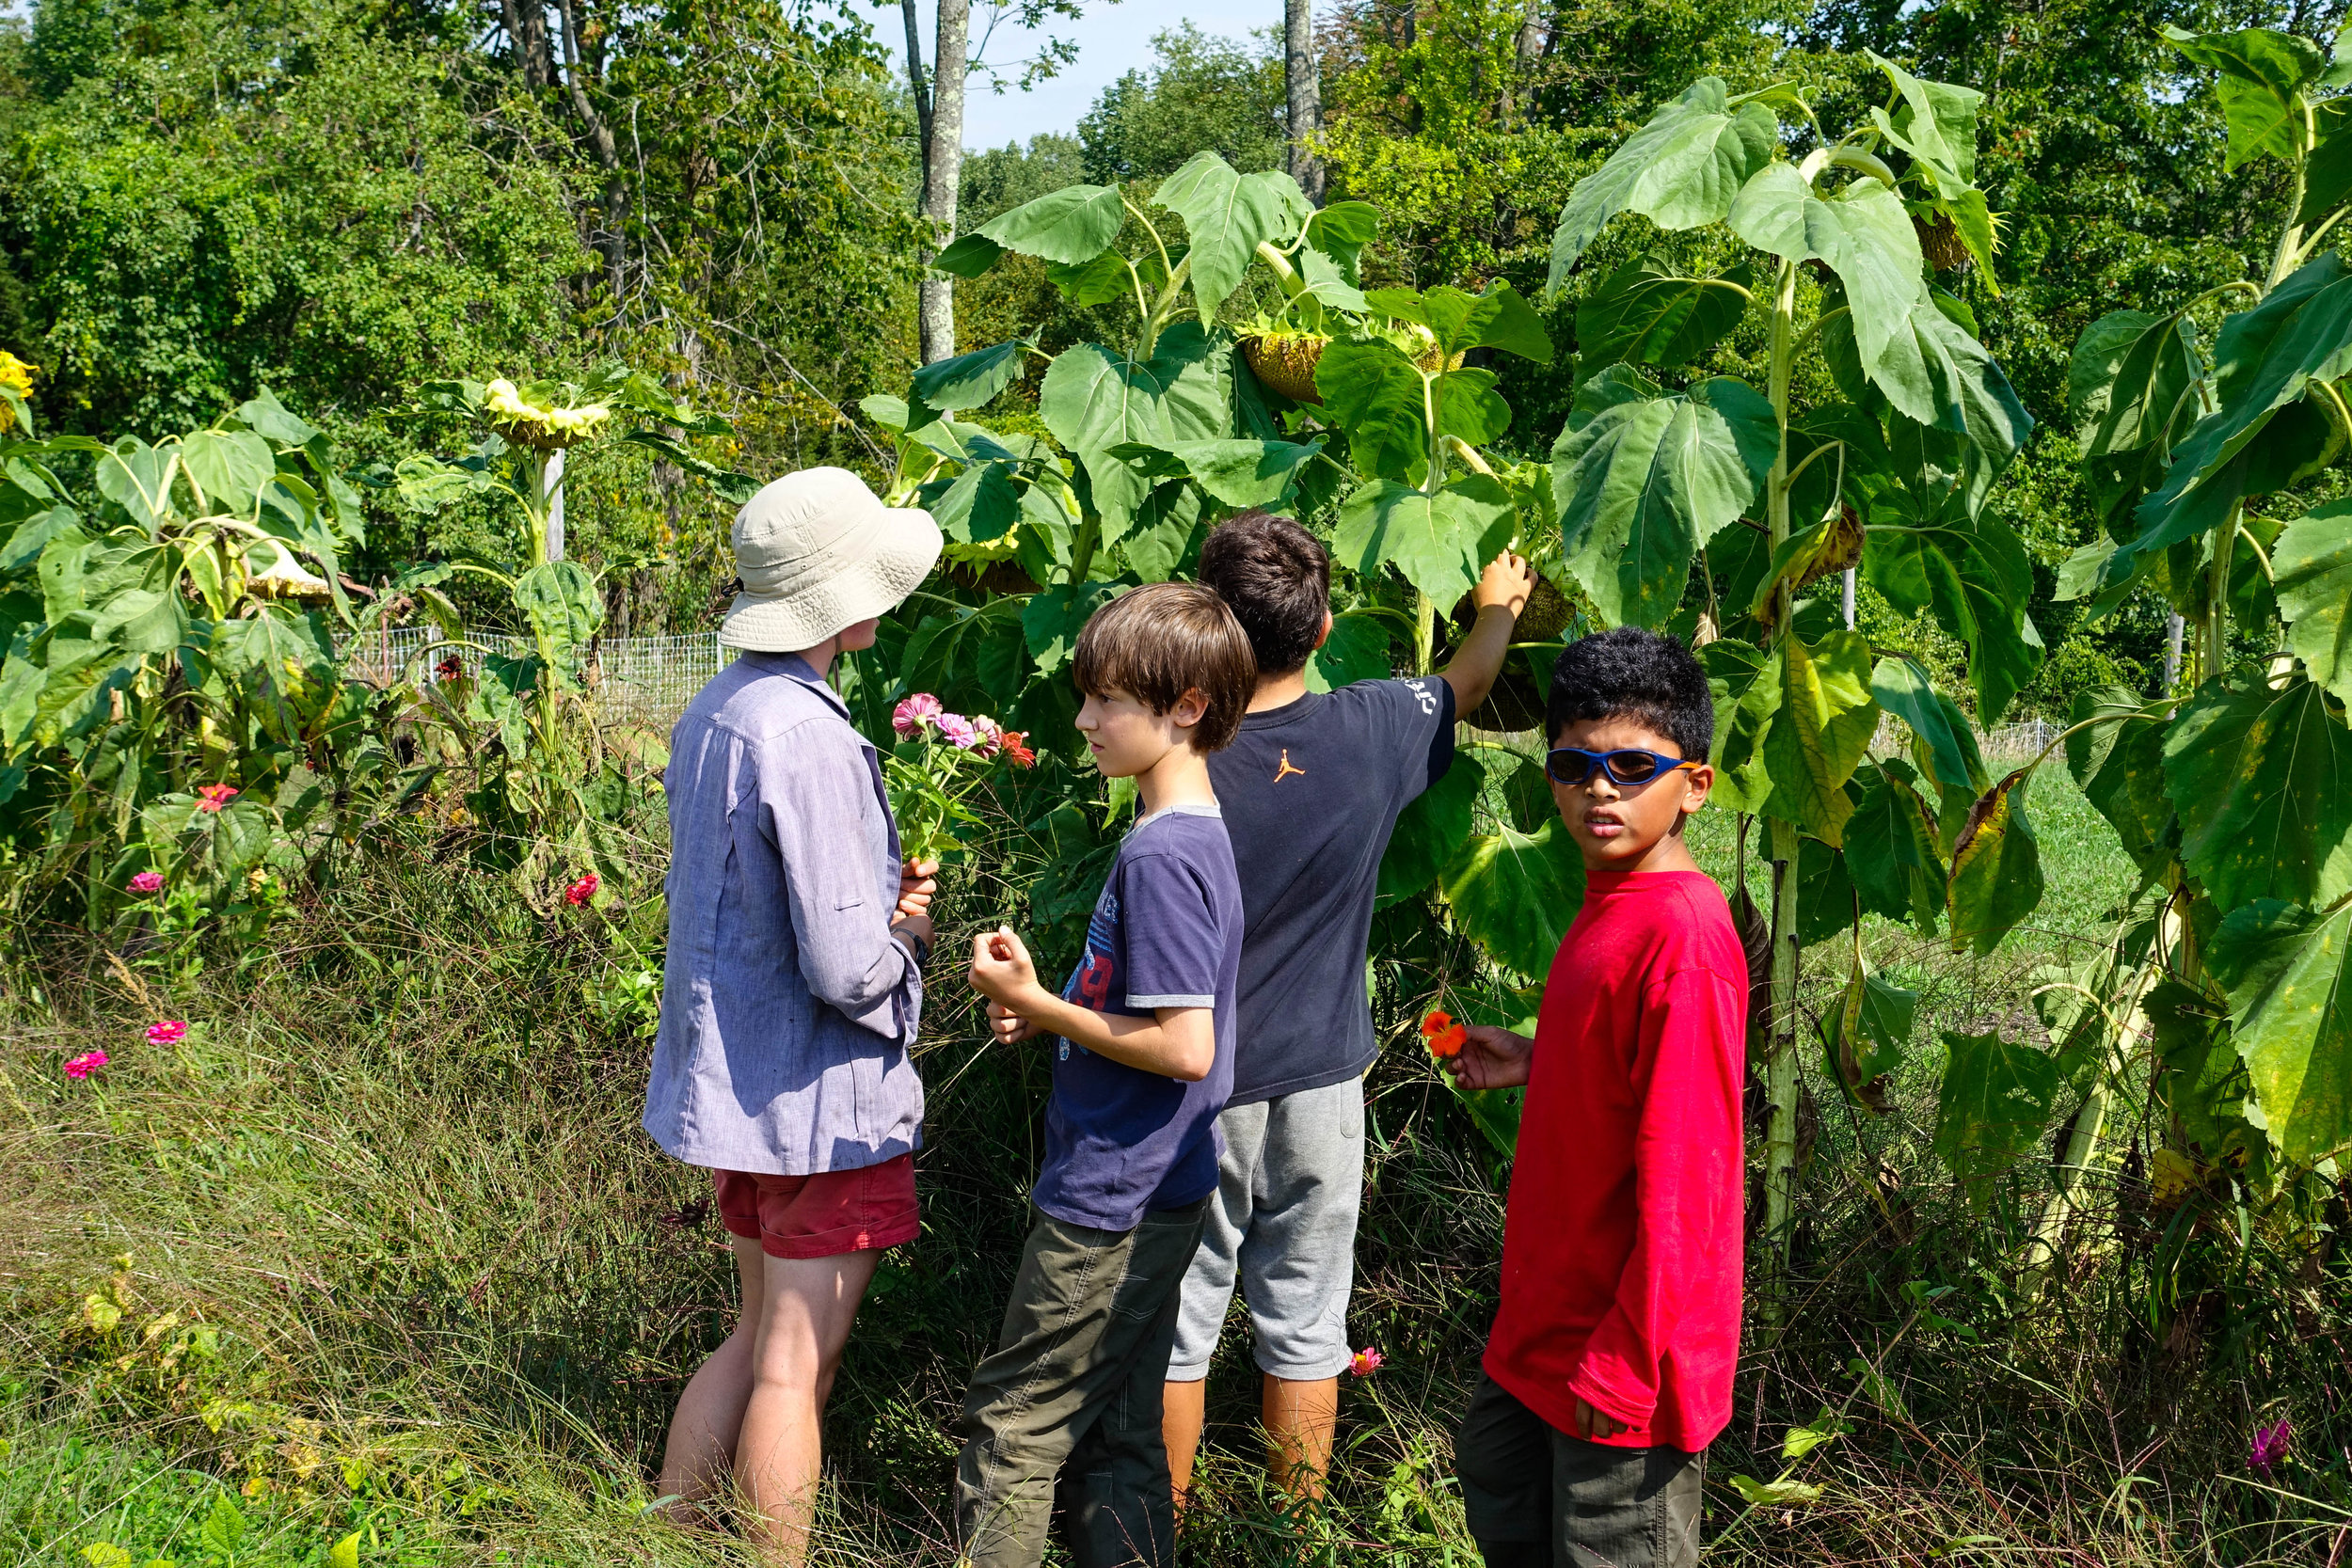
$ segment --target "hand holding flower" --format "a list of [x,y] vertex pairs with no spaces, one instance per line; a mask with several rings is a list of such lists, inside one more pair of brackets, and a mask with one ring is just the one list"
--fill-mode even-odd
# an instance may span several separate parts
[[936,873],[940,866],[936,860],[917,860],[911,856],[902,863],[900,890],[897,910],[899,917],[910,918],[929,915],[930,903],[936,892]]

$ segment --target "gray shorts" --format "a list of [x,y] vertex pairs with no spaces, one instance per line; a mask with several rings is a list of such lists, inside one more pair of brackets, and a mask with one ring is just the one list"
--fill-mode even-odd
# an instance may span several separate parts
[[1336,1376],[1350,1361],[1345,1322],[1362,1185],[1364,1113],[1361,1078],[1227,1109],[1218,1119],[1226,1148],[1202,1239],[1183,1284],[1181,1316],[1168,1375],[1172,1382],[1204,1379],[1238,1278],[1255,1330],[1255,1361],[1264,1372],[1299,1382]]

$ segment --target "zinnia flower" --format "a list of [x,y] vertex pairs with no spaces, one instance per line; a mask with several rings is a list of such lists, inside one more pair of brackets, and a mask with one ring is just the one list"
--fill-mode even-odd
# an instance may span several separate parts
[[109,1058],[103,1050],[94,1050],[70,1059],[63,1067],[67,1076],[78,1080],[87,1079],[98,1068],[107,1065]]
[[188,1031],[188,1024],[183,1020],[166,1020],[151,1025],[146,1032],[146,1040],[151,1045],[159,1046],[176,1044],[184,1038]]
[[1467,1039],[1467,1027],[1456,1022],[1444,1011],[1433,1011],[1422,1021],[1421,1031],[1433,1058],[1445,1059],[1457,1055]]
[[942,738],[960,750],[971,750],[976,744],[977,737],[972,721],[961,715],[943,712],[934,721]]
[[164,879],[160,873],[151,870],[138,873],[130,878],[127,885],[131,892],[143,895],[151,895],[160,892],[164,886]]
[[984,758],[994,757],[1002,747],[1003,732],[995,721],[988,715],[978,715],[971,720],[977,739],[972,750]]
[[943,712],[943,705],[935,696],[928,693],[916,693],[900,702],[894,709],[892,724],[895,731],[901,736],[911,737],[919,733],[926,723],[934,720]]
[[1368,1376],[1379,1370],[1385,1363],[1385,1357],[1379,1350],[1370,1345],[1355,1353],[1349,1363],[1349,1370],[1352,1374],[1359,1378]]
[[456,655],[452,654],[437,662],[435,668],[437,676],[443,683],[453,682],[462,677],[465,672],[462,662]]
[[1015,732],[1008,731],[1003,733],[1001,744],[1003,754],[1007,756],[1017,766],[1025,768],[1034,765],[1036,758],[1034,751],[1025,744],[1026,732]]
[[598,889],[599,879],[596,873],[588,872],[568,885],[564,893],[565,901],[574,908],[587,904]]
[[2249,1467],[2268,1479],[2274,1465],[2286,1457],[2292,1433],[2291,1420],[2282,1418],[2273,1424],[2257,1426],[2249,1449]]
[[199,798],[199,810],[215,814],[223,810],[230,800],[241,793],[236,787],[222,784],[211,784],[199,786],[197,792]]

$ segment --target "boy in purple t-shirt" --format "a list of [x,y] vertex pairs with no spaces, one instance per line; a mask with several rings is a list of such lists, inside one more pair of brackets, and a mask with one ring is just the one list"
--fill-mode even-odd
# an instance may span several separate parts
[[1218,1180],[1217,1117],[1231,1089],[1243,921],[1241,890],[1205,758],[1232,738],[1254,685],[1255,668],[1245,631],[1216,594],[1194,585],[1163,582],[1132,590],[1094,615],[1078,640],[1073,673],[1087,697],[1076,722],[1104,776],[1136,778],[1140,806],[1091,916],[1083,958],[1057,996],[1041,984],[1025,947],[1008,927],[976,938],[971,974],[1002,1043],[1046,1036],[1055,1053],[1044,1161],[1031,1197],[1037,1211],[995,1351],[977,1370],[965,1405],[955,1503],[961,1560],[988,1568],[1027,1568],[1042,1560],[1050,1516],[1059,1499],[1078,1568],[1172,1561],[1173,1520],[1161,1392],[1176,1331],[1180,1289]]

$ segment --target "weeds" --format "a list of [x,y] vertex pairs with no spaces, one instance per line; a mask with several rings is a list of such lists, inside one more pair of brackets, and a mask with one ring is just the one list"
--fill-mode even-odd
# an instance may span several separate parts
[[[498,875],[425,841],[383,850],[300,900],[265,956],[225,954],[185,990],[65,931],[19,949],[0,992],[0,1562],[106,1567],[84,1548],[113,1544],[142,1565],[316,1563],[357,1531],[359,1562],[732,1563],[738,1549],[652,1518],[651,1472],[681,1380],[730,1326],[734,1272],[702,1178],[660,1156],[637,1129],[649,1043],[603,1000],[643,962],[604,923],[636,930],[623,886],[656,886],[658,843],[596,908],[534,914]],[[2018,1265],[2047,1185],[2047,1150],[1992,1181],[1957,1186],[1930,1150],[1937,1052],[1915,1045],[1883,1119],[1849,1115],[1834,1085],[1819,1089],[1786,1330],[1753,1329],[1732,1428],[1711,1451],[1708,1526],[1717,1562],[2342,1563],[2352,1560],[2352,1418],[2343,1407],[2352,1321],[2336,1211],[2312,1217],[2314,1246],[2203,1195],[2161,1206],[2130,1165],[2145,1144],[2122,1112],[2048,1286],[2036,1291]],[[1502,1219],[1499,1161],[1418,1048],[1414,1022],[1470,957],[1434,929],[1383,979],[1351,1342],[1381,1348],[1382,1369],[1346,1383],[1331,1506],[1295,1516],[1264,1484],[1246,1333],[1230,1332],[1210,1377],[1210,1439],[1185,1529],[1187,1561],[1207,1565],[1472,1562],[1448,1448],[1492,1312]],[[1047,1075],[1041,1060],[986,1050],[952,959],[959,931],[1018,911],[1016,860],[951,870],[921,1059],[930,1094],[923,1240],[887,1257],[862,1314],[831,1410],[830,1548],[837,1563],[947,1562],[946,1482],[963,1380],[991,1339],[1018,1252]],[[2024,999],[2032,968],[2090,950],[2131,880],[2087,810],[2052,788],[2042,800],[2054,894],[2042,927],[1976,961],[1872,925],[1870,959],[1921,992],[1922,1028],[2041,1028]],[[2285,1418],[2294,1436],[2267,1481],[2247,1465],[2252,1430]],[[1702,863],[1730,879],[1728,822],[1701,817]],[[1791,1460],[1783,1437],[1828,1411],[1845,1430]],[[203,1536],[220,1497],[246,1528],[229,1553]],[[1728,1478],[1795,1481],[1788,1501],[1751,1504]],[[166,1016],[192,1022],[178,1044],[147,1045],[146,1026]],[[1012,853],[1041,854],[1051,830],[1002,829]],[[61,1064],[100,1047],[110,1064],[75,1083]]]

